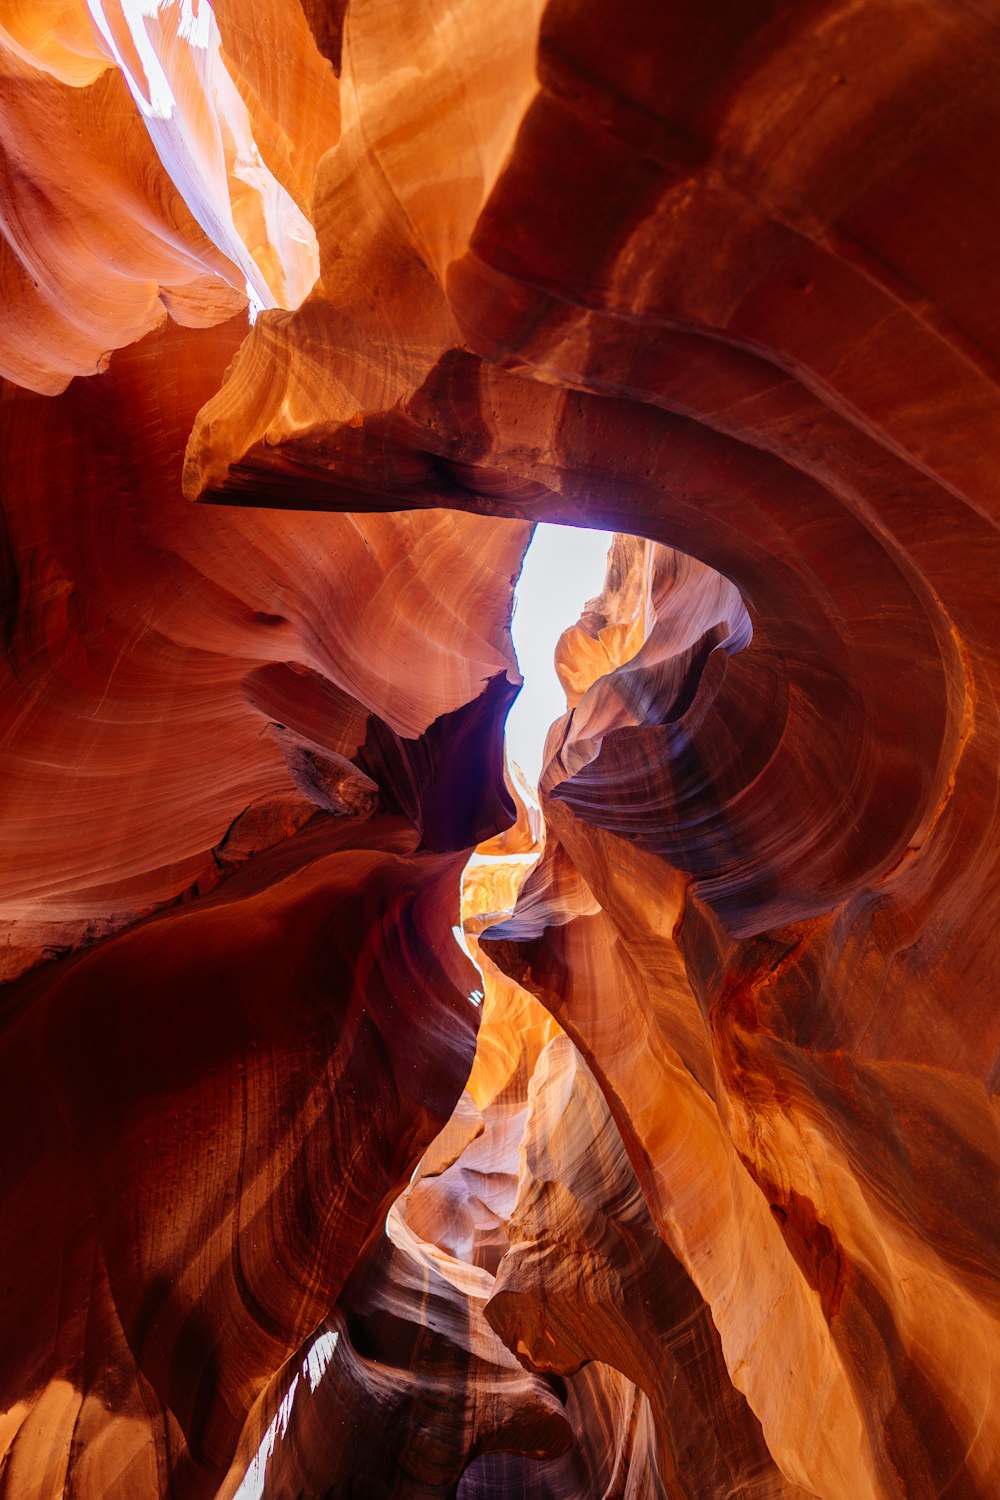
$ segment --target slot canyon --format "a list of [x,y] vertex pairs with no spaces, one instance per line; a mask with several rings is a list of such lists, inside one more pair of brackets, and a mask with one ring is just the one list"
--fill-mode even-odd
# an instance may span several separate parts
[[[996,1500],[1000,1495],[1000,607],[1000,5],[984,0],[0,0],[0,1183],[0,1500]],[[606,573],[557,635],[558,690],[538,776],[505,748],[504,725],[528,668],[514,652],[515,585],[544,526],[557,558],[573,528],[605,533]]]

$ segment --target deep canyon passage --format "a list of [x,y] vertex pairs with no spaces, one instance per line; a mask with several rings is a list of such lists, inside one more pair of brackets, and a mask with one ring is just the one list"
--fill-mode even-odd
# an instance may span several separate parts
[[[1000,10],[985,0],[0,0],[0,1500],[997,1500],[1000,1490],[1000,1194],[998,961],[1000,309]],[[504,761],[504,725],[520,681],[511,638],[512,591],[534,526],[578,534],[606,532],[607,571],[560,622],[557,705],[538,775]]]

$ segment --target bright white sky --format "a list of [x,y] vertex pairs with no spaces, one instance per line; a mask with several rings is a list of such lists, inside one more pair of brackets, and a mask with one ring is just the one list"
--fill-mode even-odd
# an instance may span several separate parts
[[552,722],[566,712],[566,700],[554,668],[554,649],[560,634],[578,620],[584,604],[602,591],[613,533],[544,523],[537,525],[516,590],[512,629],[513,640],[524,684],[507,720],[506,731],[509,758],[519,764],[530,785],[537,785],[546,735]]

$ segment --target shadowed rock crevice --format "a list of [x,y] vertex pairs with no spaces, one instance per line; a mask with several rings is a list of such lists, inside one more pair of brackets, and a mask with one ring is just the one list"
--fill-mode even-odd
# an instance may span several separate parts
[[[0,1223],[0,1500],[274,1500],[288,1495],[457,1500],[994,1500],[1000,1466],[998,859],[998,286],[996,26],[984,6],[879,0],[634,0],[218,1],[210,5],[0,1],[0,814]],[[606,583],[555,649],[562,688],[536,793],[503,757],[503,723],[519,677],[510,635],[514,584],[537,521],[616,532]]]

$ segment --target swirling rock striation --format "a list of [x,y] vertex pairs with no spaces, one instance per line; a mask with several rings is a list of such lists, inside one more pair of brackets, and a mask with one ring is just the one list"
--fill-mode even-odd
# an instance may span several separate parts
[[[0,1495],[15,1500],[323,1494],[884,1500],[989,1500],[1000,1472],[998,1199],[997,470],[996,19],[979,3],[526,0],[129,6],[116,0],[0,4],[0,360],[3,911],[4,1214]],[[557,650],[568,706],[551,730],[537,803],[502,766],[502,720],[518,679],[509,639],[512,584],[537,519],[617,530],[607,584]]]

